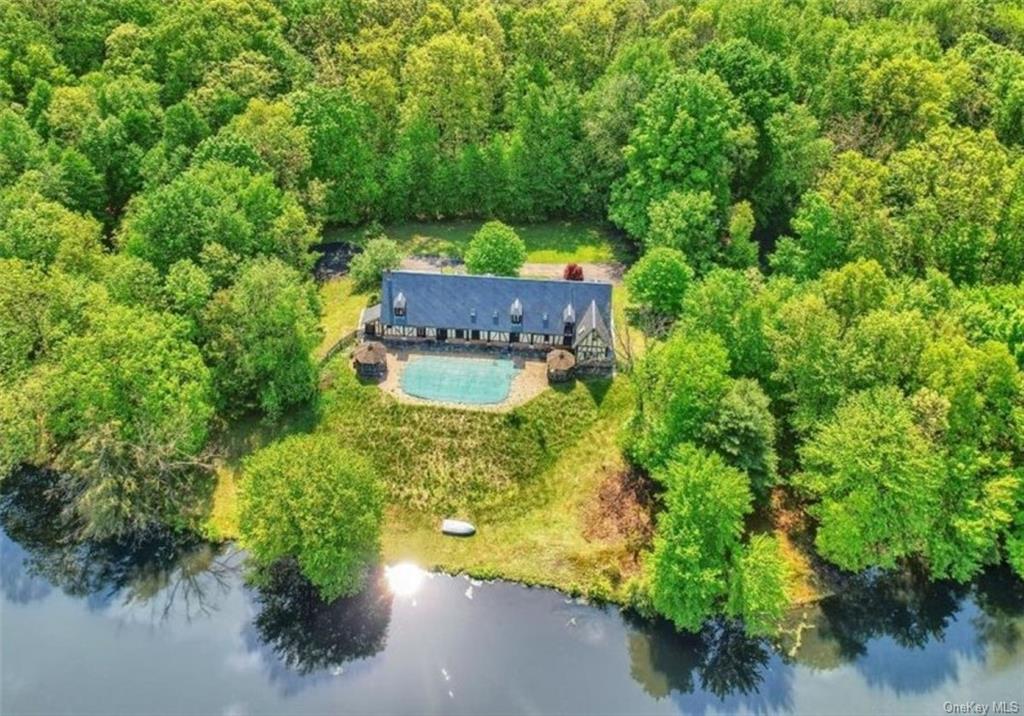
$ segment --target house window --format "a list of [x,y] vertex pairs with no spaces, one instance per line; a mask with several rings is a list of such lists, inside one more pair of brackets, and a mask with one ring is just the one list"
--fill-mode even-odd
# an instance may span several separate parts
[[480,331],[475,329],[471,331],[471,339],[474,340],[479,340],[480,338]]
[[455,338],[460,340],[465,338],[465,330],[463,329],[456,329],[455,332]]
[[426,328],[424,327],[417,327],[416,330],[416,337],[421,338],[425,338],[426,336]]

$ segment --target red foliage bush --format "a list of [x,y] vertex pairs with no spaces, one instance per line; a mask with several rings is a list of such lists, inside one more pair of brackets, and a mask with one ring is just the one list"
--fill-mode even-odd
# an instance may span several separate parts
[[582,281],[584,278],[583,268],[579,264],[573,263],[568,263],[563,272],[563,277],[565,280]]

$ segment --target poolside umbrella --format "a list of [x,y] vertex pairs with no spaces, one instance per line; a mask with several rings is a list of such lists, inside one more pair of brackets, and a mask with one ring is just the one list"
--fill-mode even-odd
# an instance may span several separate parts
[[357,346],[353,353],[353,362],[358,373],[365,376],[374,376],[382,374],[386,369],[386,358],[387,352],[385,347],[382,343],[375,341],[367,341]]
[[547,372],[549,380],[555,381],[566,380],[570,377],[575,366],[576,360],[573,354],[563,349],[554,349],[547,354]]

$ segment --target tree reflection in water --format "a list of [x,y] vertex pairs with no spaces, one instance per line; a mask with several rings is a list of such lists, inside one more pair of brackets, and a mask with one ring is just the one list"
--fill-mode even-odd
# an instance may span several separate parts
[[240,563],[236,552],[222,550],[187,532],[153,531],[123,539],[96,541],[78,541],[68,538],[62,527],[60,504],[47,494],[53,480],[52,473],[28,468],[17,470],[5,479],[0,497],[0,525],[6,534],[2,589],[11,600],[27,601],[45,596],[50,589],[26,589],[26,585],[39,584],[42,580],[71,596],[84,598],[91,608],[100,609],[114,603],[151,608],[154,620],[167,619],[173,612],[189,619],[213,611],[218,599],[231,589],[231,578]]
[[302,576],[294,560],[285,560],[275,564],[254,595],[260,610],[254,621],[259,642],[269,647],[280,662],[300,674],[339,667],[348,662],[373,656],[384,649],[391,615],[392,596],[382,585],[382,574],[378,572],[371,579],[368,587],[354,596],[340,598],[328,603],[321,600],[315,587]]
[[775,711],[790,708],[795,666],[827,671],[851,665],[873,686],[883,685],[898,693],[924,693],[949,680],[958,679],[962,660],[985,660],[996,669],[1000,663],[1019,669],[1018,651],[1024,641],[1024,584],[1004,568],[990,570],[968,586],[949,582],[931,582],[912,572],[875,572],[846,576],[836,594],[802,610],[797,642],[782,650],[768,642],[746,636],[738,624],[712,621],[697,634],[678,633],[667,623],[631,619],[629,642],[632,676],[653,698],[672,698],[687,712],[704,712],[710,707],[727,710]]
[[732,710],[750,709],[754,711],[785,710],[791,702],[791,671],[783,665],[768,641],[747,636],[739,624],[724,620],[708,622],[698,634],[679,633],[667,622],[630,618],[629,646],[632,676],[648,694],[658,699],[672,697],[689,713],[701,713],[713,708]]

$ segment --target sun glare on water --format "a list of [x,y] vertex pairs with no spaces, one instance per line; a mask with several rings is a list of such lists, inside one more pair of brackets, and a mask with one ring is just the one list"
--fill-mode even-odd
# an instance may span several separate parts
[[412,563],[405,562],[385,567],[385,576],[389,589],[397,597],[409,597],[415,595],[420,589],[427,574],[425,570]]

